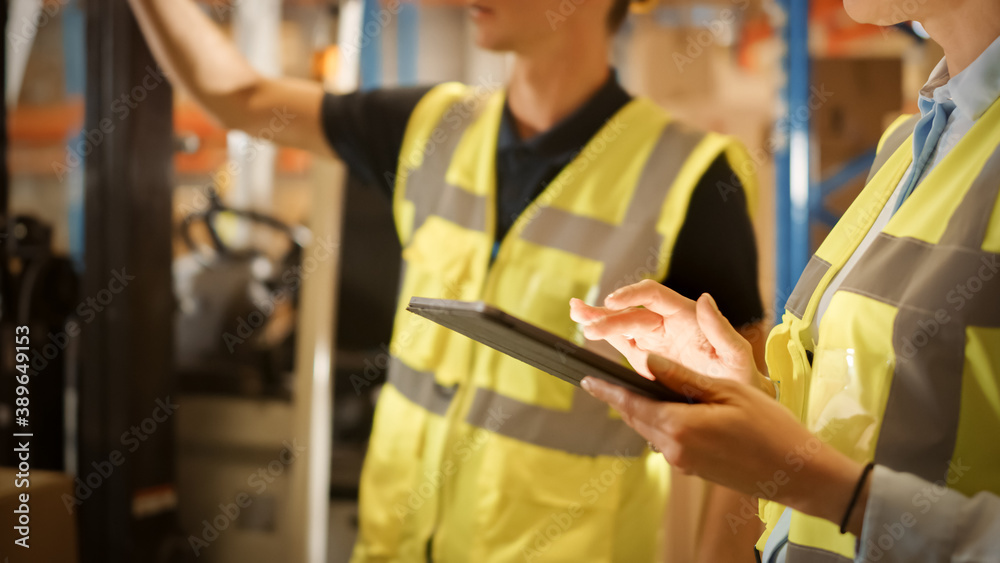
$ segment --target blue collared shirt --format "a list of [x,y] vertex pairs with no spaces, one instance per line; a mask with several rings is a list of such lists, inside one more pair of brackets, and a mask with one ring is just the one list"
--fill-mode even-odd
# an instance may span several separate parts
[[945,58],[941,60],[932,73],[930,79],[921,91],[918,103],[922,115],[926,115],[933,109],[934,103],[950,99],[957,105],[939,141],[933,161],[924,171],[923,177],[947,156],[954,147],[969,131],[973,125],[1000,96],[1000,38],[998,38],[965,69],[955,76],[951,78]]

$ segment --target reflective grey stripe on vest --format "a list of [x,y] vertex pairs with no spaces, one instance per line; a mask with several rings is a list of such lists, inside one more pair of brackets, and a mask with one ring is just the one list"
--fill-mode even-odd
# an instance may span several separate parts
[[541,207],[519,235],[521,239],[537,244],[560,249],[606,264],[598,287],[598,294],[601,298],[619,287],[656,273],[663,239],[656,227],[670,187],[692,152],[705,137],[704,133],[689,128],[677,122],[671,122],[665,127],[651,153],[641,174],[626,213],[620,225],[613,225],[600,220],[575,214],[551,207]]
[[967,327],[1000,327],[1000,254],[980,250],[1000,188],[1000,151],[999,147],[990,158],[953,215],[939,244],[929,244],[919,240],[880,234],[844,281],[841,290],[854,292],[898,307],[893,329],[893,341],[896,363],[875,454],[875,461],[895,470],[913,473],[926,480],[935,481],[946,478],[957,438]]
[[810,259],[806,266],[785,306],[786,309],[800,319],[803,317],[806,308],[811,297],[815,292],[820,282],[832,265],[814,254]]
[[391,360],[388,378],[388,382],[410,401],[440,416],[444,416],[458,387],[446,387],[439,384],[435,381],[433,373],[417,371],[394,356]]
[[605,245],[614,234],[616,229],[614,225],[595,218],[579,215],[553,207],[541,207],[535,217],[525,227],[520,236],[524,240],[540,245],[555,248],[594,260],[600,261],[606,257]]
[[428,141],[422,163],[418,168],[410,171],[407,179],[405,198],[414,204],[414,216],[411,235],[417,231],[430,215],[438,216],[471,230],[484,231],[486,226],[487,198],[447,183],[445,179],[454,153],[468,127],[479,114],[475,112],[458,112],[458,121],[450,118],[454,109],[465,104],[460,101],[446,111],[434,131],[443,131],[442,140],[438,142]]
[[920,114],[915,114],[898,126],[886,139],[881,148],[877,153],[869,174],[865,183],[867,185],[888,160],[914,131],[915,127],[921,116]]
[[581,456],[608,456],[637,457],[645,451],[646,442],[621,420],[609,418],[608,407],[578,388],[574,388],[573,402],[570,411],[559,411],[535,405],[527,404],[488,389],[478,387],[465,422],[524,442]]

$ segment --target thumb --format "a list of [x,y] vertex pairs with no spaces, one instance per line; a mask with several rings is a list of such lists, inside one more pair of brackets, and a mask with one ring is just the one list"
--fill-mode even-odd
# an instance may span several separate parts
[[690,403],[699,402],[703,403],[718,402],[721,390],[731,382],[695,372],[680,364],[654,354],[650,354],[647,361],[648,369],[660,383],[685,397]]
[[722,314],[713,298],[706,293],[700,296],[696,304],[696,318],[700,329],[725,365],[732,367],[742,368],[748,363],[753,364],[752,349],[746,340],[729,322]]

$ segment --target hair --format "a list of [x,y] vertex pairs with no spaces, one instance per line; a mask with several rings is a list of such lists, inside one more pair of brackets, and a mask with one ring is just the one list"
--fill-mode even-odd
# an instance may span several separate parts
[[611,33],[617,32],[622,25],[628,13],[631,0],[613,0],[613,4],[607,18],[608,28]]

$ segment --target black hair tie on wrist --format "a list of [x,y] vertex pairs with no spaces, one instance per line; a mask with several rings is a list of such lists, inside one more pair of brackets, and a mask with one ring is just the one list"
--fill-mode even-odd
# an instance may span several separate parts
[[840,530],[840,534],[846,534],[848,522],[858,500],[862,489],[870,472],[874,469],[875,463],[870,461],[865,467],[858,481],[853,493],[849,504],[847,508],[841,523]]

